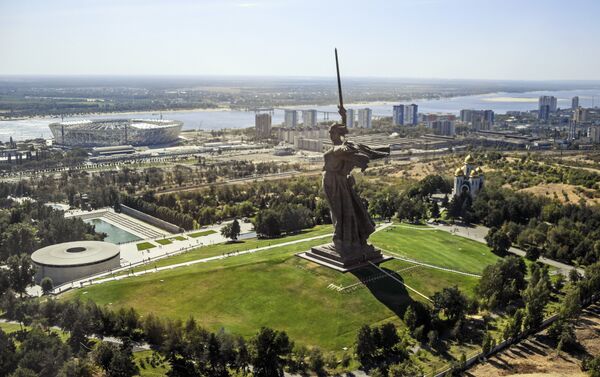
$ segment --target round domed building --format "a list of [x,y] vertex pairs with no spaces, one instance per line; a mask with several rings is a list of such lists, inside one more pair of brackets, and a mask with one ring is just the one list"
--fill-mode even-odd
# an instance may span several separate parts
[[120,267],[120,250],[119,246],[111,243],[98,241],[75,241],[48,246],[40,249],[34,252],[31,257],[33,262],[37,269],[35,279],[38,283],[45,277],[50,277],[55,286],[68,282]]

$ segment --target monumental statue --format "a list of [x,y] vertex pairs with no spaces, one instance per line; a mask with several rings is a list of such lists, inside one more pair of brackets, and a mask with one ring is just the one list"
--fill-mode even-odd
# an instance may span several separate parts
[[389,156],[390,147],[374,148],[347,140],[346,111],[343,105],[339,67],[336,50],[336,64],[338,79],[338,87],[340,103],[338,107],[343,122],[332,125],[329,130],[332,147],[324,153],[323,181],[322,182],[325,195],[330,207],[334,232],[332,244],[315,247],[301,256],[343,271],[362,266],[370,262],[377,263],[384,259],[382,254],[366,241],[375,229],[375,224],[369,215],[366,207],[354,188],[354,179],[351,173],[353,169],[359,168],[364,172],[370,160],[382,158]]

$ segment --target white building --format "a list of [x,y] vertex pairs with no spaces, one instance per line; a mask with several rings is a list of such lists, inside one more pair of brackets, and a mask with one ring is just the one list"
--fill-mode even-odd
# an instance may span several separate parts
[[358,127],[361,128],[365,128],[369,129],[372,128],[372,110],[368,108],[363,108],[365,109],[359,109],[358,112]]
[[464,164],[462,168],[457,168],[455,172],[453,195],[458,196],[465,192],[469,194],[473,199],[483,187],[484,183],[484,177],[482,169],[474,166],[474,158],[469,154],[464,160]]
[[285,110],[284,115],[284,124],[286,128],[296,128],[298,123],[297,111],[295,110]]
[[406,125],[418,125],[418,105],[414,104],[408,105],[397,105],[393,106],[393,126]]
[[355,126],[355,113],[354,109],[347,109],[346,111],[347,117],[346,124],[347,128],[354,128]]
[[315,127],[317,124],[317,112],[318,111],[310,109],[312,110],[302,110],[303,126],[304,128],[311,127]]

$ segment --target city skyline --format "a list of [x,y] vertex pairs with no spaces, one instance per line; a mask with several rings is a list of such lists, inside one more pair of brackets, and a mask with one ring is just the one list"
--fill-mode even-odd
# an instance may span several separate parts
[[[334,46],[340,50],[342,76],[351,77],[386,77],[507,80],[600,80],[600,74],[595,64],[600,58],[600,49],[593,39],[600,29],[593,17],[600,9],[600,4],[591,0],[565,1],[481,1],[405,0],[390,4],[385,2],[334,1],[323,4],[313,1],[284,0],[228,1],[196,1],[178,0],[167,4],[159,1],[90,1],[85,3],[63,0],[54,2],[0,2],[0,47],[5,52],[0,64],[0,75],[169,75],[330,76],[333,72],[332,56]],[[408,40],[410,49],[396,47],[406,45]]]

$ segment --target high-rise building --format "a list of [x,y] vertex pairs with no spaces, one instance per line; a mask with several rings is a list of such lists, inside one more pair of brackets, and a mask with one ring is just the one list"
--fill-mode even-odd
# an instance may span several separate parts
[[354,128],[355,126],[355,111],[352,109],[347,109],[346,112],[347,119],[346,120],[346,124],[347,128]]
[[490,130],[494,124],[494,119],[495,115],[493,110],[475,110],[465,109],[460,111],[460,118],[463,123],[471,125],[474,130]]
[[392,120],[393,126],[397,126],[404,125],[404,110],[405,106],[403,105],[394,105],[393,108],[393,115]]
[[413,125],[417,125],[418,123],[418,105],[414,104],[410,104],[405,107],[405,124]]
[[284,115],[284,124],[286,128],[296,128],[298,123],[297,112],[296,110],[285,110]]
[[587,117],[588,113],[586,108],[579,107],[574,110],[573,115],[573,122],[576,123],[582,123],[587,121]]
[[572,99],[572,103],[571,108],[572,110],[576,110],[579,106],[579,98],[578,96],[574,96]]
[[303,125],[305,128],[308,127],[315,127],[317,124],[317,110],[311,110],[302,110]]
[[359,109],[358,112],[358,127],[363,128],[368,128],[368,129],[372,128],[372,110],[368,108],[363,108],[365,109]]
[[267,113],[255,114],[255,121],[256,139],[262,139],[269,138],[271,134],[271,125],[272,119],[270,114]]
[[393,106],[393,126],[406,125],[418,125],[418,105],[414,104],[408,105],[397,105]]
[[588,137],[590,138],[591,142],[596,144],[600,143],[600,126],[593,126],[588,129]]
[[538,103],[538,119],[546,122],[549,120],[550,114],[555,113],[557,109],[557,101],[556,97],[552,96],[540,96]]
[[419,106],[414,104],[407,105],[395,105],[392,109],[392,122],[394,126],[400,126],[409,125],[416,126],[419,122]]
[[430,123],[430,127],[432,128],[434,134],[438,135],[449,136],[455,136],[455,125],[453,121],[449,120],[435,120]]

